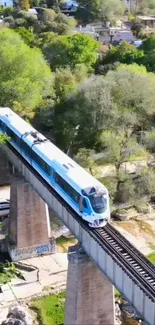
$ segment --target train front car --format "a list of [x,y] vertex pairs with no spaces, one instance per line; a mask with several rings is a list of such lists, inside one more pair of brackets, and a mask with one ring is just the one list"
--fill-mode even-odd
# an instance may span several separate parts
[[[98,228],[103,227],[106,225],[110,218],[109,196],[107,189],[100,186],[101,187],[95,186],[97,187],[92,187],[83,189],[82,191],[83,201],[84,199],[82,218],[88,221],[90,227],[94,228]],[[87,208],[91,212],[87,213]],[[89,213],[89,218],[88,216]]]

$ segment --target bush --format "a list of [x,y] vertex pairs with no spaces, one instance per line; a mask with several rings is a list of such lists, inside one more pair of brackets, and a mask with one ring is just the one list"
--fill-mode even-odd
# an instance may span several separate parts
[[13,17],[11,16],[9,16],[3,19],[4,24],[5,23],[8,23],[9,25],[9,27],[14,28],[15,22]]
[[53,22],[55,20],[56,16],[56,14],[54,10],[50,9],[44,9],[42,13],[40,18],[43,23],[45,24],[51,22]]
[[115,201],[120,203],[133,202],[135,198],[136,193],[135,192],[135,185],[132,179],[128,179],[126,180],[121,183],[120,182],[119,188],[116,194]]
[[151,51],[154,50],[155,50],[155,34],[152,35],[145,40],[144,39],[143,43],[141,47],[146,53]]
[[150,211],[150,207],[149,203],[143,201],[138,203],[134,206],[136,210],[138,213],[148,213]]
[[108,176],[106,177],[99,178],[99,180],[102,184],[103,183],[104,186],[106,186],[110,194],[111,201],[113,201],[114,198],[116,194],[116,191],[117,181],[115,177]]
[[110,50],[103,56],[102,64],[111,64],[115,62],[119,62],[128,64],[132,64],[133,62],[137,62],[137,63],[141,62],[142,59],[144,55],[143,51],[137,49],[134,45],[130,44],[129,43],[124,41],[119,45],[115,47],[112,47],[112,49],[108,49]]
[[141,198],[145,196],[146,196],[150,197],[155,195],[155,174],[153,170],[145,168],[146,169],[142,170],[138,178],[136,179],[135,180],[136,193],[137,197]]
[[14,11],[14,8],[12,7],[7,7],[5,8],[4,8],[1,14],[5,17],[7,17],[12,15]]
[[117,209],[114,211],[118,214],[127,215],[127,211],[126,210],[122,208],[123,209],[120,208],[118,209]]
[[15,21],[16,27],[21,27],[19,26],[23,27],[28,28],[28,24],[26,20],[23,18],[17,18]]
[[16,29],[16,31],[21,37],[27,45],[32,46],[34,41],[34,37],[35,39],[33,32],[29,30],[24,27],[18,27],[20,28]]

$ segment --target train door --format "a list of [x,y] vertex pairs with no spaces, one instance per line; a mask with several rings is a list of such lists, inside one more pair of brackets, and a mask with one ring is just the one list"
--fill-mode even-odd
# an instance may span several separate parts
[[79,209],[82,215],[89,215],[90,214],[88,202],[86,201],[88,201],[87,198],[85,198],[81,196],[80,195],[79,205]]

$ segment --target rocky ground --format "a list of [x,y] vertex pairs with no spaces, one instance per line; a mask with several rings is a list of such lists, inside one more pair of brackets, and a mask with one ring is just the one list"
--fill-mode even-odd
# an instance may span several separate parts
[[37,325],[38,323],[36,319],[36,314],[29,309],[27,305],[13,305],[7,308],[3,308],[3,309],[0,314],[0,324],[3,325]]
[[127,221],[117,221],[112,220],[112,223],[115,228],[125,237],[139,250],[146,256],[151,253],[155,251],[155,211],[153,208],[150,212],[144,213],[138,213],[133,209],[131,209],[129,213],[129,220]]
[[[0,311],[0,324],[3,325],[40,325],[39,321],[37,319],[37,313],[30,308],[30,301],[26,301],[28,302],[22,302],[19,304],[14,304],[7,307],[5,307],[1,310]],[[126,302],[125,301],[123,305],[120,300],[115,302],[115,325],[136,325],[140,324],[143,325],[143,324],[138,318],[131,306]]]

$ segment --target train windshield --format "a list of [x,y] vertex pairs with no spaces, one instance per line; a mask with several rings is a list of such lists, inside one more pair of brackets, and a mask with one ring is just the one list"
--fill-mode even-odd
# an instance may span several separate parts
[[102,213],[106,210],[107,206],[107,202],[106,195],[102,193],[99,193],[95,194],[89,195],[89,199],[92,207],[94,211],[94,212],[98,213]]

